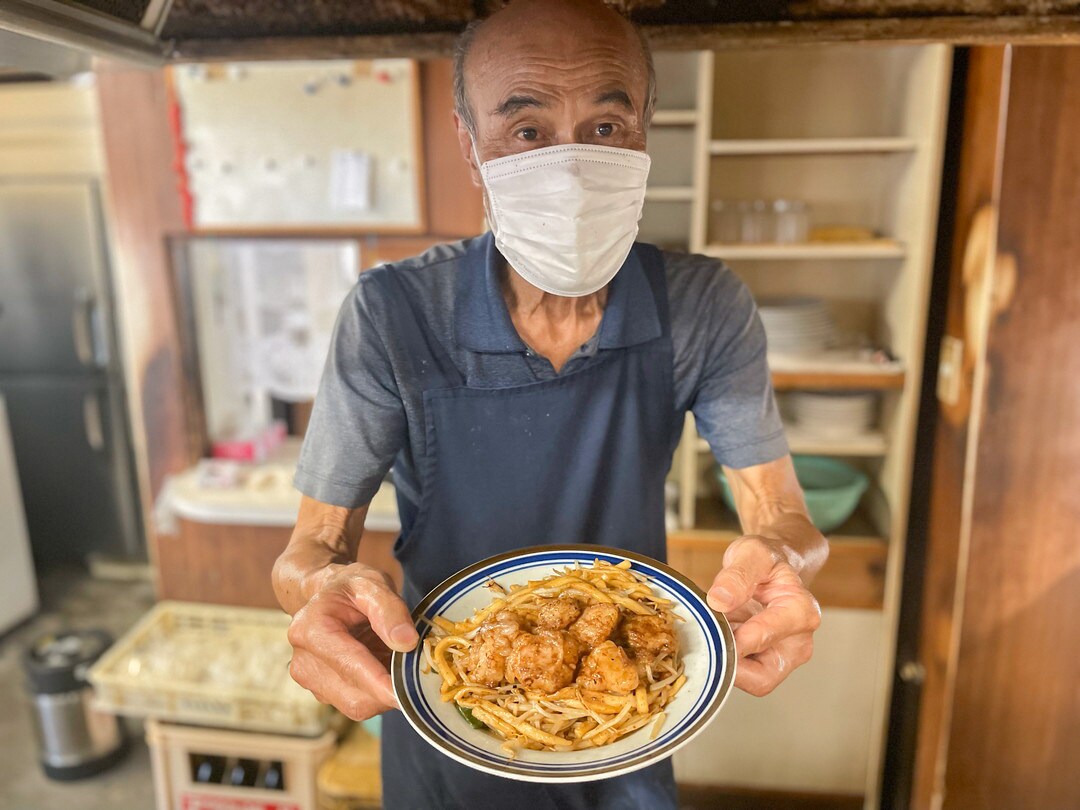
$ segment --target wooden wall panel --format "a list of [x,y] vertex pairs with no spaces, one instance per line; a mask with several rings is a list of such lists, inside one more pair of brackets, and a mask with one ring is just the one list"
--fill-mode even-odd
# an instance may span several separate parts
[[184,229],[176,176],[173,172],[174,143],[169,126],[167,89],[162,72],[107,65],[98,67],[97,83],[107,168],[106,195],[118,300],[117,307],[140,493],[150,553],[154,558],[153,501],[167,475],[186,468],[199,456],[202,438],[192,433],[188,409],[191,401],[188,395],[175,311],[166,234]]
[[421,62],[421,98],[425,140],[424,144],[428,206],[428,232],[433,235],[465,237],[480,234],[483,229],[484,214],[481,192],[472,182],[467,165],[460,152],[453,120],[452,62],[448,59]]
[[974,493],[953,715],[944,792],[944,808],[1080,808],[1080,591],[1080,545],[1076,537],[1080,513],[1080,233],[1080,48],[1028,48],[1014,49],[1002,173],[998,252],[1007,274],[1010,257],[1015,257],[1015,293],[989,328],[985,401],[974,469]]

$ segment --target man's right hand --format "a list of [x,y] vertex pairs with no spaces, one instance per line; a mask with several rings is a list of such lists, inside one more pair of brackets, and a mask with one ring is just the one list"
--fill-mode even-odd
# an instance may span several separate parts
[[398,706],[392,690],[388,667],[391,650],[404,652],[414,648],[418,639],[408,608],[388,575],[372,567],[357,563],[333,566],[314,594],[294,616],[287,636],[294,650],[289,672],[297,683],[311,691],[320,702],[330,704],[355,721],[366,719]]

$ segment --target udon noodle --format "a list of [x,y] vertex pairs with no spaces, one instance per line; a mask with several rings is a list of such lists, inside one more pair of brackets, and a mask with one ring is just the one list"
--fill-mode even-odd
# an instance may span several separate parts
[[442,700],[455,702],[465,719],[477,728],[485,728],[503,739],[502,749],[512,758],[520,748],[550,751],[570,751],[608,744],[648,725],[652,739],[661,731],[666,708],[686,682],[680,657],[673,602],[653,592],[646,578],[630,569],[630,561],[614,564],[596,559],[590,566],[567,567],[545,578],[505,589],[493,581],[487,583],[495,595],[492,602],[465,621],[455,622],[436,616],[423,645],[428,672],[438,673]]

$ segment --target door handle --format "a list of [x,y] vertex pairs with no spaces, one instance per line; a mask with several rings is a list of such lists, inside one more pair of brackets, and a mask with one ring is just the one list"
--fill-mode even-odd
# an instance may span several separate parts
[[76,355],[79,361],[83,366],[96,367],[96,355],[94,343],[92,320],[93,316],[94,300],[92,295],[87,290],[79,290],[76,294],[76,299],[73,305],[72,314],[72,330]]
[[83,408],[84,430],[87,442],[92,450],[99,452],[105,449],[105,441],[100,402],[95,392],[84,395]]

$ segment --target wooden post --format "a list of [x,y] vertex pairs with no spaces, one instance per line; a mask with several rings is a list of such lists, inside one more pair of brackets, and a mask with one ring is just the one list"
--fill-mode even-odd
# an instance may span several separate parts
[[934,439],[931,501],[923,591],[920,662],[926,674],[921,692],[912,795],[913,807],[931,807],[935,795],[939,794],[952,691],[955,599],[961,524],[960,504],[963,494],[976,366],[984,359],[985,330],[966,322],[966,315],[977,292],[963,282],[969,236],[979,211],[996,204],[1000,169],[1002,126],[1007,94],[1008,49],[1002,47],[973,48],[970,54],[964,112],[961,160],[959,172],[946,319],[946,339],[961,347],[961,363],[953,369],[951,401],[940,404]]
[[173,172],[174,142],[169,126],[167,90],[163,71],[106,65],[98,68],[97,78],[107,170],[106,195],[117,292],[117,303],[139,489],[151,561],[155,560],[156,540],[153,524],[153,502],[166,476],[190,466],[202,451],[201,437],[193,434],[174,302],[167,242],[168,234],[183,233],[184,226],[176,176]]

